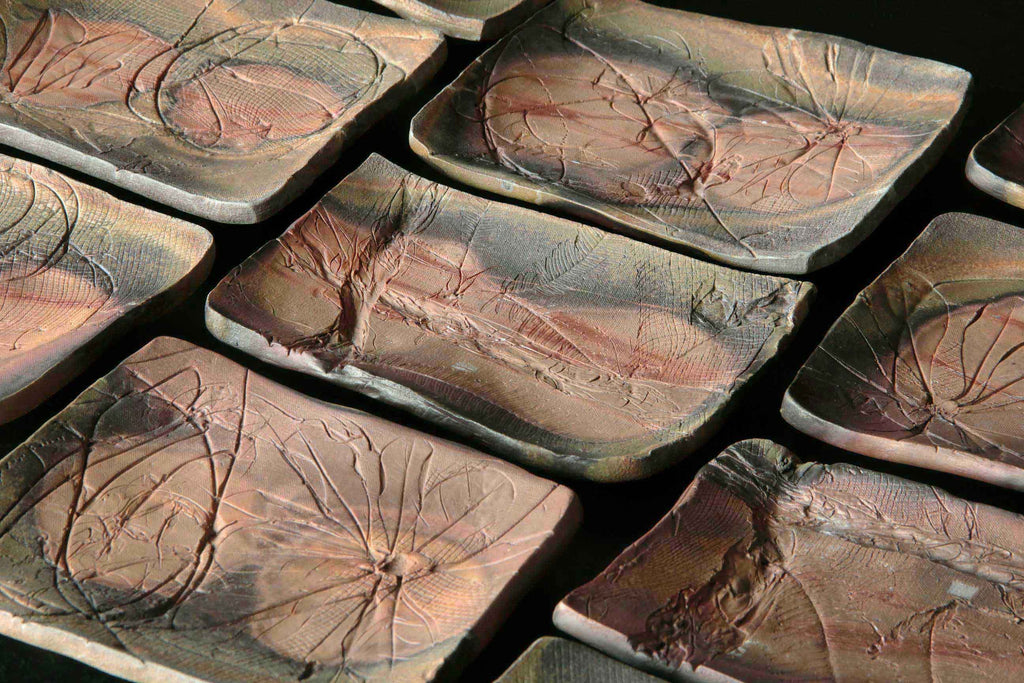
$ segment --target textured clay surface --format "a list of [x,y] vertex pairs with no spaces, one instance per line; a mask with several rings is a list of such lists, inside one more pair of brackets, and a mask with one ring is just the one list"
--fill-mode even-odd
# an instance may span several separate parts
[[812,681],[838,680],[963,681],[1020,681],[1024,675],[1024,518],[999,509],[962,500],[936,488],[847,465],[801,464],[783,447],[761,440],[736,443],[702,469],[674,508],[649,533],[625,551],[596,579],[571,593],[556,609],[555,624],[585,641],[677,680]]
[[873,48],[845,39],[805,32],[761,27],[623,0],[563,0],[542,11],[479,58],[412,120],[412,149],[455,178],[490,191],[567,210],[610,227],[697,252],[720,261],[767,272],[804,273],[837,260],[869,233],[945,147],[960,118],[971,75],[954,67]]
[[505,33],[549,1],[547,0],[373,0],[410,20],[435,27],[447,35],[470,40],[486,40],[496,38]]
[[162,337],[127,359],[0,463],[0,632],[72,656],[117,675],[139,681],[430,681],[442,666],[471,655],[485,642],[544,558],[567,540],[579,513],[570,490],[466,448],[352,410],[318,402],[273,383],[216,354],[177,340]]
[[435,32],[400,20],[379,17],[319,0],[10,0],[0,5],[5,60],[0,68],[0,141],[73,167],[185,211],[225,222],[255,222],[278,210],[338,155],[343,144],[382,113],[381,109],[431,76],[443,57],[443,38]]
[[808,360],[787,392],[782,416],[796,428],[843,448],[874,457],[942,470],[1024,490],[1024,261],[1024,236],[1019,228],[967,214],[946,214],[935,219],[909,249],[852,303]]
[[972,151],[967,164],[967,176],[972,183],[982,190],[1004,201],[1024,209],[1024,105],[979,142]]
[[634,478],[666,466],[701,442],[714,427],[733,392],[774,355],[803,316],[812,285],[779,278],[729,270],[575,223],[476,197],[415,176],[374,155],[293,226],[227,276],[209,296],[206,323],[217,337],[267,361],[309,373],[401,406],[486,442],[489,448],[534,465],[569,474],[607,480]]
[[616,661],[587,646],[563,638],[545,637],[534,642],[530,647],[495,683],[658,683],[658,679],[639,670]]
[[213,257],[213,238],[205,229],[130,204],[38,165],[0,155],[0,424],[30,411],[85,368],[91,357],[141,315],[167,309],[191,293],[207,276]]

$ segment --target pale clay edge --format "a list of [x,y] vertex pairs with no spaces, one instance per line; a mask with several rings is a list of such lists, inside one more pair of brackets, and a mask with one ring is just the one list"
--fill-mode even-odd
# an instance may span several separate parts
[[121,652],[78,635],[55,627],[44,626],[25,620],[6,611],[0,611],[0,633],[17,640],[71,658],[103,672],[109,673],[136,683],[208,683],[202,679],[192,677],[177,670]]
[[1024,186],[1000,177],[978,162],[976,158],[977,147],[984,141],[984,137],[972,149],[966,164],[965,173],[968,180],[978,189],[1004,202],[1019,208],[1024,208]]
[[408,21],[425,25],[451,37],[478,42],[499,39],[509,33],[535,13],[543,9],[543,4],[532,6],[537,0],[522,0],[515,2],[504,10],[492,13],[486,16],[471,16],[453,11],[445,11],[432,6],[422,0],[375,0],[377,4],[389,9]]
[[[779,412],[786,422],[796,429],[818,440],[849,451],[880,460],[901,463],[925,469],[944,472],[1024,492],[1024,469],[950,448],[893,440],[863,432],[858,432],[828,421],[817,415],[795,400],[787,389]],[[925,459],[914,451],[931,450],[934,454],[934,460]]]
[[736,679],[701,665],[695,669],[674,669],[635,651],[630,645],[626,636],[603,624],[587,617],[569,607],[562,601],[556,606],[553,616],[553,623],[555,627],[602,652],[618,660],[649,673],[683,683],[742,683]]

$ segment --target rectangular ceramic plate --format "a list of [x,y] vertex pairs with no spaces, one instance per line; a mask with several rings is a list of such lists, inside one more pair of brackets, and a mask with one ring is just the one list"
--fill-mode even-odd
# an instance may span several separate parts
[[4,58],[0,73],[0,141],[90,174],[186,212],[225,222],[253,223],[276,212],[337,157],[343,144],[434,73],[443,58],[443,38],[432,30],[340,6],[324,0],[13,0],[0,5]]
[[821,34],[757,26],[648,5],[634,0],[562,0],[546,8],[485,53],[422,110],[412,122],[411,143],[416,153],[460,181],[522,200],[556,207],[611,227],[728,263],[766,272],[805,273],[836,261],[864,238],[941,153],[960,121],[971,76],[961,69]]
[[802,464],[785,449],[768,441],[744,441],[730,447],[700,471],[673,510],[594,580],[569,594],[556,608],[555,625],[588,643],[677,681],[1020,681],[1024,676],[1024,517],[956,498],[936,488],[847,465]]
[[373,0],[412,21],[433,26],[448,35],[469,40],[487,40],[499,37],[550,0]]
[[213,260],[213,237],[204,229],[122,201],[42,166],[0,155],[0,424],[28,412],[78,374],[109,341],[144,314],[161,311],[184,299],[205,279]]
[[416,176],[374,155],[277,240],[268,244],[224,279],[208,297],[207,325],[217,338],[273,363],[299,370],[391,402],[487,443],[490,448],[529,464],[572,475],[607,480],[637,478],[667,466],[705,439],[721,420],[723,409],[738,388],[775,354],[803,317],[812,285],[715,266],[576,223],[473,196]]
[[570,490],[468,449],[347,408],[321,403],[273,383],[216,354],[179,340],[160,338],[129,358],[0,462],[0,633],[67,655],[121,677],[155,683],[209,681],[218,683],[428,681],[441,671],[448,673],[484,644],[545,558],[566,542],[578,519],[577,501]]
[[977,143],[968,159],[966,172],[969,180],[980,189],[1004,201],[1024,209],[1024,105]]
[[1024,260],[1024,236],[1019,228],[969,214],[946,214],[935,219],[901,257],[858,296],[806,362],[786,394],[782,414],[790,424],[822,440],[869,456],[932,468],[1024,490]]

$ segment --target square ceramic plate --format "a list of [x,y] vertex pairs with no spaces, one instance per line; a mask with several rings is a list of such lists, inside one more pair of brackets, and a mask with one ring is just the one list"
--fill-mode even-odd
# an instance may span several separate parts
[[374,155],[278,239],[268,244],[223,280],[208,297],[207,324],[216,337],[262,359],[320,377],[389,402],[475,438],[508,457],[556,472],[601,480],[635,479],[666,467],[703,442],[717,426],[736,391],[776,353],[803,318],[812,285],[712,265],[576,223],[467,194],[414,175]]
[[862,240],[937,158],[959,124],[971,76],[961,69],[821,34],[759,26],[648,5],[634,0],[561,0],[543,10],[480,57],[414,118],[410,141],[416,152],[454,178],[479,188],[566,211],[608,227],[734,265],[765,272],[805,273],[836,261]]
[[482,647],[547,557],[566,542],[579,518],[578,503],[570,490],[472,450],[356,411],[320,402],[273,383],[216,354],[176,339],[160,338],[126,360],[0,462],[0,633],[55,651],[130,680],[155,683],[207,681],[221,683],[423,681],[451,673]]
[[347,8],[324,0],[11,0],[0,5],[4,58],[0,71],[0,142],[77,169],[186,212],[222,222],[249,223],[268,217],[292,199],[338,156],[344,143],[431,76],[444,58],[443,38],[433,30]]
[[935,219],[900,258],[864,290],[843,314],[805,364],[787,392],[782,411],[784,419],[797,428],[834,445],[874,457],[936,469],[1024,490],[1024,260],[1024,235],[1019,228],[969,214],[946,214]]
[[42,166],[0,155],[0,424],[30,411],[78,374],[105,345],[145,315],[157,313],[183,300],[202,283],[213,264],[213,237],[203,228],[135,206]]
[[785,449],[767,440],[738,442],[702,468],[677,504],[650,532],[625,551],[594,580],[569,594],[556,608],[554,624],[590,645],[676,681],[983,681],[1013,683],[1024,678],[1024,623],[1024,518],[1000,509],[962,500],[936,488],[843,464],[801,463]]

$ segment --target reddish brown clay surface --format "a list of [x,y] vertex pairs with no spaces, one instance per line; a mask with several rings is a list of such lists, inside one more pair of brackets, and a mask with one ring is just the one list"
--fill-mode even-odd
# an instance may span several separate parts
[[213,237],[202,228],[132,205],[46,168],[0,155],[0,424],[31,410],[86,367],[91,357],[142,314],[162,311],[184,298],[204,280],[213,259]]
[[854,301],[808,360],[787,392],[783,408],[784,419],[807,433],[844,448],[875,457],[947,471],[1024,490],[1024,264],[1019,257],[1024,251],[1024,236],[1019,228],[963,213],[937,217],[904,254]]
[[584,641],[678,680],[805,681],[846,680],[957,681],[1020,681],[1024,671],[1024,517],[956,498],[936,488],[846,465],[801,464],[785,449],[766,440],[736,443],[703,468],[672,511],[593,581],[572,592],[556,609],[556,624]]
[[1024,208],[1024,105],[979,142],[972,151],[967,163],[967,175],[971,182],[984,191],[1000,199],[1016,206]]
[[270,215],[305,187],[319,171],[336,157],[344,143],[382,113],[381,109],[431,76],[443,57],[443,38],[431,30],[318,0],[11,0],[0,5],[4,58],[0,71],[0,141],[79,169],[185,211],[227,222],[253,222]]
[[414,150],[458,180],[519,199],[556,206],[609,226],[703,254],[720,261],[767,272],[804,273],[837,260],[868,234],[946,146],[963,108],[971,75],[957,68],[826,35],[756,26],[648,5],[634,0],[560,0],[534,17],[479,58],[413,119],[411,137]]
[[499,37],[548,2],[548,0],[373,0],[376,2],[413,21],[435,27],[448,35],[470,40],[487,40]]
[[485,441],[489,447],[529,463],[572,475],[601,479],[631,479],[663,468],[700,443],[718,423],[733,393],[775,353],[802,318],[812,285],[711,265],[582,225],[472,196],[411,174],[375,155],[335,188],[313,210],[224,279],[208,298],[207,324],[218,338],[271,362],[314,374],[402,406]]
[[0,632],[72,656],[123,677],[141,681],[423,681],[472,654],[485,642],[541,561],[563,543],[576,522],[577,506],[572,491],[479,453],[349,409],[324,404],[281,387],[216,354],[177,340],[160,338],[122,363],[0,463]]

